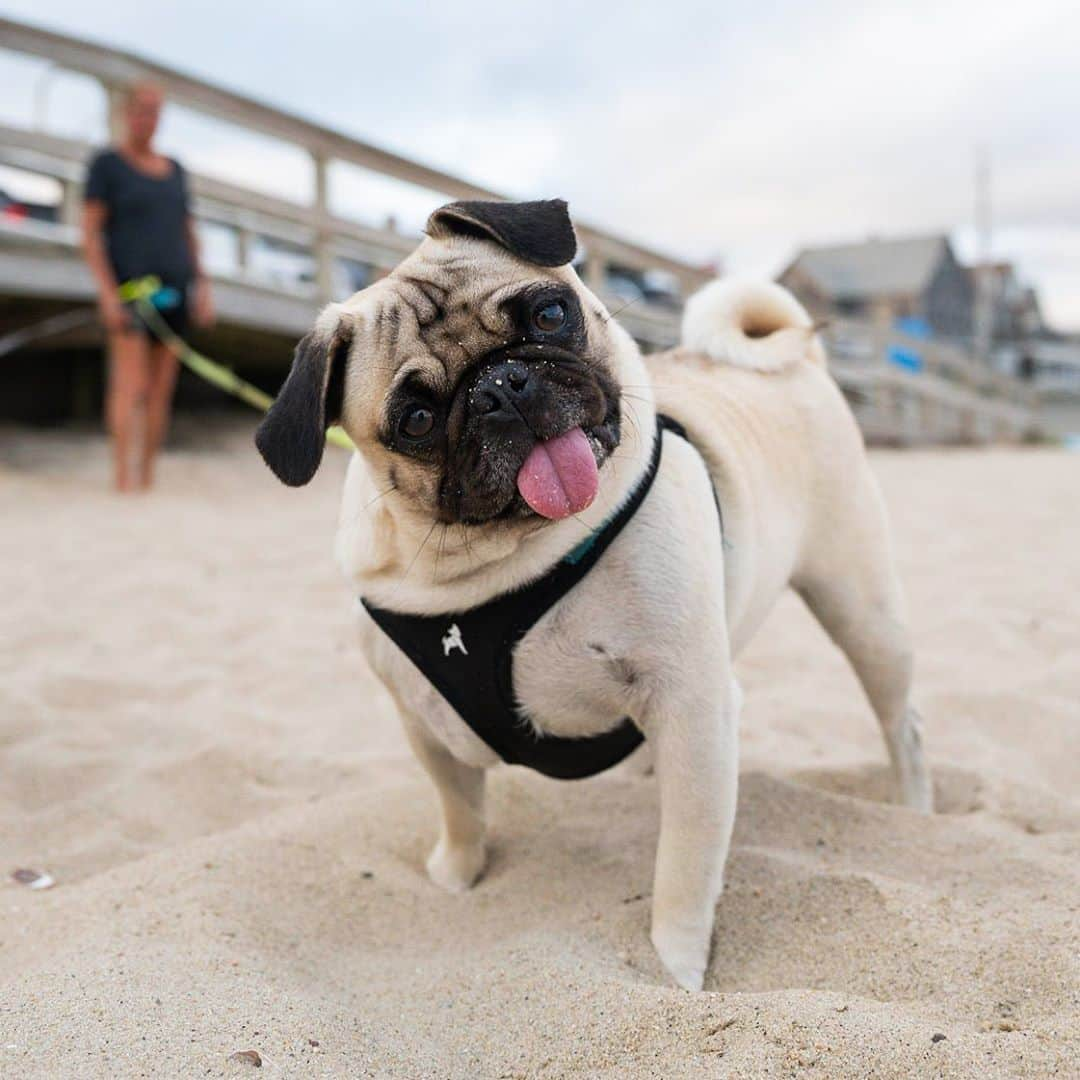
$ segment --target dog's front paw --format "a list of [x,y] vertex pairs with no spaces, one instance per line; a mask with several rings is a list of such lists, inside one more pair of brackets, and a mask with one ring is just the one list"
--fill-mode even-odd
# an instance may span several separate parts
[[710,928],[692,931],[677,927],[653,924],[651,940],[664,966],[679,986],[689,991],[699,991],[703,988],[704,977],[708,961],[711,938]]
[[486,860],[486,853],[484,845],[450,847],[441,839],[429,856],[426,865],[428,875],[434,883],[451,892],[458,893],[466,891],[476,882],[483,870]]

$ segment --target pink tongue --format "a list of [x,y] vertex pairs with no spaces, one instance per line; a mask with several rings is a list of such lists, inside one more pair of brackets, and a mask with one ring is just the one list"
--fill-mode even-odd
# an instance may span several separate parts
[[535,446],[517,475],[517,484],[520,494],[534,511],[550,519],[561,519],[583,510],[593,502],[598,490],[598,469],[590,444],[581,428],[576,428],[566,433]]

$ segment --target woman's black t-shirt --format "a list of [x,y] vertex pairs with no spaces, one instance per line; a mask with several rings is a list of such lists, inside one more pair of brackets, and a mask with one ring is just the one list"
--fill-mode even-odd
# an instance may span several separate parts
[[163,283],[182,289],[187,287],[193,276],[193,266],[186,228],[189,207],[186,175],[181,165],[171,158],[172,170],[167,176],[156,178],[137,170],[117,151],[110,149],[98,153],[90,164],[85,189],[85,199],[101,201],[108,210],[104,228],[108,256],[118,283],[148,275],[156,275]]

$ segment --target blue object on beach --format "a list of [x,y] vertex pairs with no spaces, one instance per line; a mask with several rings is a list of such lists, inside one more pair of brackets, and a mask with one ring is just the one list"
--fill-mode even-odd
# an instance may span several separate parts
[[905,370],[918,373],[922,371],[924,366],[921,355],[914,351],[900,346],[890,346],[887,351],[887,358],[890,363]]
[[[917,373],[924,369],[924,363],[921,354],[912,348],[904,345],[890,345],[887,350],[887,360],[892,364],[905,370]],[[929,340],[931,333],[930,327],[922,318],[908,317],[895,320],[895,328],[907,337],[919,340]]]
[[896,320],[895,325],[897,330],[907,336],[921,340],[929,340],[932,335],[931,327],[924,319],[916,317],[903,317]]

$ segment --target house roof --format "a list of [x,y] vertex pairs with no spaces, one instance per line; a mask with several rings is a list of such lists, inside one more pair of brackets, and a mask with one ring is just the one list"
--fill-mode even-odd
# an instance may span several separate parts
[[828,297],[834,299],[865,299],[881,296],[920,294],[928,284],[943,255],[949,248],[948,238],[942,234],[885,239],[873,239],[859,243],[802,249],[785,273],[797,270],[806,275]]

